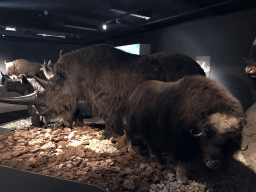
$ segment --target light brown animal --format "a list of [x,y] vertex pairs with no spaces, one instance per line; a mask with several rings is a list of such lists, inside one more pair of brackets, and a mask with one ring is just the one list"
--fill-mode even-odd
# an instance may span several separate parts
[[18,76],[20,78],[23,76],[21,75],[29,76],[33,76],[38,73],[40,72],[40,68],[43,66],[39,63],[30,61],[23,59],[18,59],[11,62],[5,63],[6,67],[6,73],[10,76]]

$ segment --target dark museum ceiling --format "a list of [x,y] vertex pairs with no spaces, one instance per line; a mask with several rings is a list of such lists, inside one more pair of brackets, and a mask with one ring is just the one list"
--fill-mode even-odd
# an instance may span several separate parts
[[[184,22],[206,17],[212,17],[249,9],[256,8],[256,1],[246,0],[241,1],[207,0],[122,0],[1,0],[0,5],[0,39],[27,40],[38,40],[80,44],[92,44],[115,38],[126,36],[130,34],[144,32],[178,24]],[[16,31],[6,30],[6,27],[15,27]],[[103,31],[102,27],[103,23],[107,25],[107,29]]]

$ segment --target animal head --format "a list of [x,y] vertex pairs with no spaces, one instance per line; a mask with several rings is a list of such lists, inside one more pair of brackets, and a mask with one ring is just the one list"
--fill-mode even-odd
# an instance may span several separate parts
[[54,76],[52,67],[51,67],[48,65],[44,65],[40,68],[41,72],[42,70],[44,74],[47,79],[49,79],[53,77]]
[[203,131],[198,134],[194,134],[191,132],[192,135],[196,137],[200,137],[201,147],[203,154],[203,158],[204,162],[208,167],[212,169],[216,169],[221,166],[226,157],[232,156],[235,152],[239,150],[241,146],[242,131],[243,127],[248,122],[243,118],[239,118],[220,113],[212,113],[207,119],[203,126]]
[[12,62],[8,62],[8,64],[5,60],[4,63],[5,61],[6,71],[7,75],[11,75],[15,74],[15,64]]
[[250,78],[255,79],[256,77],[256,38],[253,43],[253,45],[249,53],[249,56],[245,61],[246,64],[245,71],[249,76]]
[[74,93],[73,86],[70,86],[69,82],[66,81],[60,77],[56,76],[50,80],[41,80],[37,77],[35,77],[35,80],[39,80],[39,84],[43,82],[47,82],[48,84],[44,84],[44,92],[37,91],[32,94],[27,95],[22,97],[8,98],[1,98],[0,101],[5,103],[25,105],[34,105],[40,115],[44,116],[47,120],[52,119],[58,116],[60,116],[66,119],[72,119],[74,111],[76,110],[78,104],[78,100]]
[[3,86],[5,82],[9,79],[11,79],[10,76],[7,75],[2,73],[2,70],[1,72],[2,78],[1,82],[2,80],[2,84]]
[[30,91],[30,92],[34,90],[31,84],[30,84],[25,76],[22,76],[22,78],[18,78],[14,79],[10,78],[8,75],[4,75],[1,71],[2,77],[2,83],[3,89],[4,87],[7,92],[16,92],[22,94],[20,95],[24,95],[26,91]]

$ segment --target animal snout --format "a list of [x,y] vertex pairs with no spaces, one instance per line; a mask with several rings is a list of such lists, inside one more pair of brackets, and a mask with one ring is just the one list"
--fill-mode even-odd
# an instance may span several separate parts
[[208,160],[207,162],[206,160],[206,164],[209,168],[213,169],[216,169],[220,167],[221,163],[221,161],[219,160]]

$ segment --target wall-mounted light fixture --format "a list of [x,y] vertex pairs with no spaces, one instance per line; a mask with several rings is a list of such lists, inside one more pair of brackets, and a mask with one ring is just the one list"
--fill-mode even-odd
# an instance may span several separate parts
[[148,20],[152,17],[137,14],[133,13],[131,13],[129,14],[128,12],[120,10],[114,9],[110,9],[110,11],[125,15],[127,14],[131,16],[143,19]]
[[9,27],[9,26],[5,28],[5,30],[12,31],[16,31],[16,28],[14,27]]
[[37,34],[38,36],[49,37],[54,37],[61,38],[65,38],[67,37],[63,35],[59,35],[47,34]]

